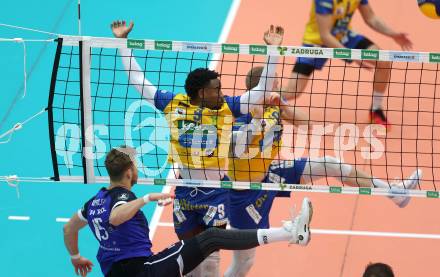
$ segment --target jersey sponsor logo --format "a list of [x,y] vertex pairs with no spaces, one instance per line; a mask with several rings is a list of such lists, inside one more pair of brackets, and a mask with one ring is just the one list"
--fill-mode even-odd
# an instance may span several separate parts
[[217,136],[217,128],[213,125],[208,125],[202,124],[200,125],[193,121],[187,120],[179,120],[177,124],[179,135],[178,141],[181,146],[187,148],[204,149],[208,149],[207,155],[213,154],[216,147],[218,143]]
[[261,221],[262,217],[259,212],[258,212],[253,204],[251,204],[245,208],[248,214],[253,220],[256,223],[254,224],[258,224]]
[[226,218],[222,219],[214,219],[212,226],[216,226],[214,227],[226,225],[229,223],[229,220]]
[[261,208],[264,203],[267,199],[268,198],[268,194],[266,192],[264,195],[260,197],[255,201],[255,205],[257,208]]
[[183,223],[186,219],[185,215],[184,214],[181,210],[174,210],[175,219],[176,218],[178,223]]
[[269,172],[268,178],[269,176],[269,181],[273,183],[285,183],[285,181],[286,181],[284,177],[282,177],[277,174],[273,172]]
[[209,207],[204,217],[203,216],[203,221],[204,221],[207,226],[212,220],[215,216],[217,212],[217,207],[213,206],[209,206]]
[[178,199],[175,199],[174,202],[173,212],[179,224],[185,221],[186,219],[185,215],[184,214],[181,210],[181,208],[180,203]]
[[174,206],[174,210],[190,211],[199,210],[204,210],[209,208],[209,206],[205,204],[193,204],[185,199],[175,199]]

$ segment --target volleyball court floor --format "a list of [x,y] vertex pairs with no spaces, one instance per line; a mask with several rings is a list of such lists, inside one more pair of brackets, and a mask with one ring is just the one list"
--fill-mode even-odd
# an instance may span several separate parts
[[[384,197],[294,193],[290,199],[276,199],[271,214],[271,226],[279,226],[282,220],[290,218],[290,210],[295,204],[298,208],[304,195],[310,197],[314,205],[313,229],[344,231],[365,231],[364,235],[351,236],[336,234],[313,234],[311,243],[307,247],[289,246],[283,243],[262,247],[257,250],[256,262],[248,276],[360,276],[366,264],[370,262],[384,262],[392,265],[397,276],[436,276],[440,274],[438,267],[440,240],[421,238],[401,238],[405,233],[424,234],[438,234],[440,229],[440,217],[437,213],[440,208],[439,199],[412,199],[406,209],[399,209],[390,201]],[[39,218],[38,224],[1,220],[2,229],[6,230],[5,245],[16,257],[5,256],[17,269],[23,263],[17,253],[23,252],[26,258],[33,249],[46,249],[56,267],[62,267],[68,277],[72,270],[66,262],[68,258],[67,253],[63,252],[60,239],[55,240],[57,246],[51,245],[47,236],[61,236],[61,224],[52,222],[55,217],[67,216],[96,190],[97,186],[61,187],[52,185],[44,185],[38,188],[27,190],[28,200],[13,202],[1,209],[2,217],[13,212],[17,215],[29,214],[29,207],[36,207],[36,203],[46,202],[47,198],[56,200],[57,209],[48,207],[32,211],[32,219]],[[284,45],[299,45],[309,12],[309,1],[286,1],[276,0],[270,1],[241,1],[226,41],[237,43],[261,43],[262,32],[272,23],[283,25],[286,30]],[[436,51],[436,44],[426,30],[436,30],[435,23],[419,14],[415,1],[406,1],[390,0],[371,3],[376,12],[395,28],[409,33],[416,51]],[[167,206],[161,214],[154,237],[154,250],[158,251],[177,240],[172,227],[172,210]],[[370,97],[356,97],[356,92],[350,84],[345,84],[342,90],[345,94],[327,96],[327,105],[334,107],[357,107],[368,108]],[[322,103],[325,91],[340,91],[341,82],[315,82],[313,88],[314,94],[306,94],[298,101],[298,105],[307,106],[311,103]],[[409,174],[414,168],[410,166],[389,167],[385,173],[384,159],[373,162],[379,166],[370,167],[362,165],[362,169],[372,172],[378,177],[401,177]],[[439,173],[432,166],[431,157],[407,155],[404,160],[418,159],[413,164],[425,165],[422,189],[433,189],[432,176]],[[386,148],[391,149],[394,145],[414,153],[418,142],[402,145],[398,140],[404,133],[414,133],[416,126],[403,130],[396,126],[387,135]],[[366,35],[385,49],[397,49],[395,45],[387,39],[369,30],[356,14],[353,24],[355,30]],[[337,122],[349,116],[356,116],[358,122],[367,123],[367,112],[359,110],[354,114],[336,109],[325,112],[325,120]],[[80,238],[82,247],[92,259],[97,246],[90,233],[84,231]],[[366,162],[354,151],[347,151],[344,157],[347,162],[357,163]],[[321,121],[324,115],[322,107],[310,109],[312,120]],[[396,113],[389,116],[391,122],[401,122],[415,116]],[[440,135],[438,127],[417,129],[419,136],[430,136],[430,132]],[[222,273],[230,263],[231,252],[222,251]],[[321,145],[333,145],[335,131],[338,126],[334,126],[329,136],[325,137]],[[400,155],[387,155],[386,161],[390,163],[403,164]],[[41,272],[45,277],[50,270],[44,270],[33,260],[32,265],[36,269],[29,272]],[[382,232],[391,233],[396,237],[372,236],[370,232]],[[417,107],[416,102],[404,102],[406,111]],[[389,93],[398,95],[403,86],[395,85]],[[436,110],[440,111],[439,103],[425,103]],[[291,144],[295,138],[287,135],[285,144]],[[356,72],[348,70],[346,78],[355,77]],[[406,94],[415,95],[415,89],[407,87]],[[99,269],[96,263],[92,276],[99,276]],[[292,157],[293,152],[288,150],[282,155],[287,158]],[[219,33],[220,19],[212,29]],[[216,40],[218,34],[199,40]],[[356,150],[366,145],[361,140],[357,145]],[[39,195],[38,199],[29,198],[29,194]],[[153,215],[153,207],[149,207],[147,214]],[[399,108],[403,103],[388,103]],[[12,269],[7,276],[17,276]],[[169,35],[169,39],[186,40]],[[433,89],[426,88],[425,93],[433,93]],[[17,244],[22,251],[12,250]],[[336,180],[328,179],[330,183],[337,185]],[[366,125],[359,124],[361,132]],[[364,73],[365,78],[371,78],[368,73]],[[331,146],[328,152],[322,154],[332,154]],[[41,195],[40,190],[46,191],[45,196]],[[440,119],[435,117],[437,127]],[[47,232],[39,232],[46,227]],[[151,190],[145,187],[142,192]],[[287,133],[293,132],[287,127]],[[8,192],[9,198],[14,195]],[[139,15],[138,22],[143,19]]]

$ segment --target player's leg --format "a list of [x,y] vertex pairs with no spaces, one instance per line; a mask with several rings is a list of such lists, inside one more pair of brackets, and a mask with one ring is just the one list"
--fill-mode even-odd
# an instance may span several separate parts
[[[226,228],[229,215],[229,197],[228,190],[216,189],[217,190],[207,189],[176,188],[176,198],[173,213],[176,233],[181,240],[187,239],[191,238],[210,227]],[[218,252],[213,252],[210,256],[204,259],[203,263],[187,276],[196,277],[215,277],[219,276],[219,272],[220,256]]]
[[[324,156],[326,157],[313,158],[309,158],[305,165],[302,177],[304,182],[313,184],[321,178],[332,177],[338,179],[344,184],[355,187],[373,187],[389,189],[391,188],[398,189],[413,189],[417,186],[422,174],[421,170],[416,170],[405,180],[395,184],[391,184],[386,181],[374,177],[362,170],[358,169],[354,166],[342,162],[337,158],[330,156]],[[407,205],[410,198],[402,196],[404,197],[392,197],[392,199],[399,207],[403,207]]]
[[[249,229],[265,229],[269,228],[269,213],[274,199],[277,194],[276,191],[239,190],[238,190],[231,190],[230,197],[231,202],[230,205],[231,210],[230,221],[231,228],[242,230]],[[251,249],[247,250],[234,250],[232,263],[224,274],[225,277],[241,277],[246,275],[254,264],[255,254],[255,249]]]
[[[312,215],[312,208],[310,200],[304,198],[300,214],[292,221],[287,221],[282,228],[276,228],[252,230],[225,230],[216,228],[212,228],[190,240],[199,247],[193,247],[201,250],[200,254],[194,256],[194,250],[188,246],[188,253],[182,256],[185,263],[185,267],[194,267],[194,264],[199,262],[198,258],[206,256],[213,251],[217,251],[221,249],[230,250],[244,250],[254,248],[261,245],[283,241],[289,241],[296,244],[303,245],[307,245],[310,240],[310,233],[309,228]],[[183,272],[185,275],[186,270],[192,270],[187,268]]]
[[[391,62],[385,61],[367,60],[363,60],[361,64],[365,64],[368,67],[374,68],[373,92],[371,109],[370,114],[370,119],[372,123],[376,124],[380,124],[388,128],[390,127],[389,123],[385,115],[383,107],[383,100],[385,99],[385,95],[390,80],[391,72]],[[349,48],[358,49],[379,50],[379,47],[367,38],[354,32],[350,32],[348,36],[348,40],[344,45]]]
[[305,198],[303,201],[300,213],[297,217],[290,221],[286,221],[282,228],[276,228],[252,230],[226,230],[218,228],[211,228],[201,233],[190,239],[179,242],[159,253],[155,255],[148,257],[141,273],[135,276],[162,277],[175,277],[185,275],[192,271],[206,258],[213,253],[222,249],[227,250],[242,250],[251,249],[259,246],[276,242],[286,241],[304,246],[310,241],[310,224],[312,213],[312,205],[309,199]]

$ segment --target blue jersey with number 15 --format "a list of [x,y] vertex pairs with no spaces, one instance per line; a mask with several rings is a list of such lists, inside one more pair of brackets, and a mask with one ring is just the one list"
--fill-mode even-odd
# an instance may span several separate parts
[[86,221],[99,243],[99,248],[97,258],[100,264],[102,272],[106,275],[110,270],[113,263],[124,259],[138,257],[147,257],[152,255],[151,248],[151,242],[149,238],[149,231],[147,219],[140,209],[133,218],[118,226],[111,225],[109,221],[111,210],[118,206],[133,200],[137,198],[134,193],[124,188],[117,187],[110,190],[103,188],[92,198],[88,201],[78,213],[78,215],[82,220]]

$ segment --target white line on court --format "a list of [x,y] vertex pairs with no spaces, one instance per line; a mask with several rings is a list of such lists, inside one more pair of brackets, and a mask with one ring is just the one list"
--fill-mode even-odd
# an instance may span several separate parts
[[9,221],[10,220],[23,221],[29,221],[30,219],[30,217],[28,216],[8,216]]
[[[348,230],[342,230],[320,229],[311,229],[312,235],[318,234],[325,235],[339,235],[356,236],[379,237],[388,237],[403,238],[426,239],[440,239],[440,234],[431,234],[411,233],[389,232],[362,231]],[[157,226],[164,227],[173,227],[173,223],[167,222],[159,222]]]
[[56,222],[67,222],[71,219],[67,218],[56,218],[56,220],[55,218]]
[[[231,28],[236,16],[239,7],[242,0],[234,0],[228,12],[228,14],[223,26],[221,33],[218,39],[218,43],[222,43],[226,42],[228,36]],[[150,239],[153,240],[157,227],[160,223],[160,220],[164,207],[157,206],[153,214],[152,220],[151,220],[149,225],[150,231]],[[214,70],[217,65],[220,54],[214,54],[210,63],[208,67]],[[169,193],[171,190],[171,186],[165,186],[162,191],[162,193]],[[168,175],[166,179],[171,178],[171,173],[172,171],[174,176],[174,171],[171,169]],[[172,166],[176,169],[177,167]]]

